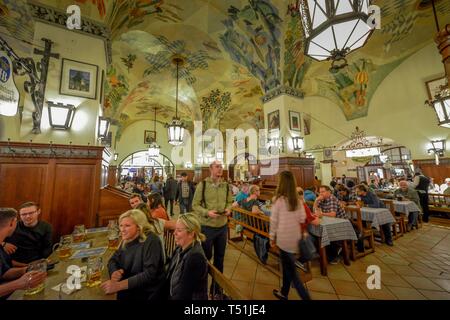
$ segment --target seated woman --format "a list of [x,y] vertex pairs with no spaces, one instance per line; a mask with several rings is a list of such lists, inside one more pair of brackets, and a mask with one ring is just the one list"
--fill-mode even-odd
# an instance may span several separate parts
[[249,190],[249,197],[239,202],[240,207],[244,209],[253,213],[255,213],[264,214],[264,213],[260,208],[260,204],[258,200],[258,198],[260,195],[260,191],[259,186],[255,185],[252,185]]
[[170,220],[164,207],[161,195],[158,193],[152,193],[149,197],[149,205],[151,214],[154,219],[158,218],[166,220]]
[[168,295],[170,300],[208,300],[207,289],[208,263],[202,248],[201,242],[205,240],[205,236],[201,232],[201,227],[200,223],[195,215],[191,213],[181,215],[176,223],[175,233],[174,233],[177,246],[178,246],[173,255],[170,262],[168,271],[167,284]]
[[122,300],[160,300],[165,279],[163,246],[158,236],[153,232],[144,213],[139,210],[129,210],[120,216],[119,221],[119,225],[122,238],[122,242],[121,246],[114,254],[108,262],[108,268],[111,279],[100,285],[107,295],[117,293],[117,299]]

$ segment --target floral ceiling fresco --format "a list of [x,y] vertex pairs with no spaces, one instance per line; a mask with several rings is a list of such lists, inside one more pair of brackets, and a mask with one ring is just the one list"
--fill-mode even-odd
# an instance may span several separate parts
[[[304,55],[305,41],[298,12],[294,9],[297,0],[79,0],[32,0],[62,10],[75,3],[79,5],[83,16],[107,26],[111,29],[112,51],[112,65],[105,71],[104,88],[104,113],[115,120],[119,127],[119,134],[131,124],[142,119],[153,120],[153,111],[157,108],[157,121],[168,123],[175,114],[176,80],[176,66],[171,62],[174,54],[181,54],[187,62],[179,69],[179,116],[192,127],[193,121],[200,120],[207,123],[220,120],[220,129],[235,128],[242,123],[247,123],[257,129],[264,127],[262,96],[270,90],[282,85],[303,91],[306,96],[321,96],[333,101],[348,120],[367,116],[373,95],[382,81],[405,59],[432,42],[432,37],[436,31],[431,8],[419,9],[417,0],[377,0],[376,4],[381,7],[381,30],[376,30],[366,45],[348,56],[348,67],[335,74],[329,74],[330,62],[317,62]],[[25,40],[33,38],[33,23],[27,12],[25,0],[0,0],[0,29]],[[441,27],[450,20],[450,0],[440,0],[436,4]]]

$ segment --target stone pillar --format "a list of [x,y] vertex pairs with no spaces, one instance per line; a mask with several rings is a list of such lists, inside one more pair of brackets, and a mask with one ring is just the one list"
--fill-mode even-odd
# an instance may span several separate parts
[[324,161],[322,162],[321,163],[321,181],[323,185],[329,185],[332,179],[332,164],[334,164],[330,161]]
[[439,32],[435,37],[435,41],[437,44],[438,49],[443,59],[442,61],[444,64],[447,77],[449,86],[450,86],[450,24],[447,24],[444,29]]

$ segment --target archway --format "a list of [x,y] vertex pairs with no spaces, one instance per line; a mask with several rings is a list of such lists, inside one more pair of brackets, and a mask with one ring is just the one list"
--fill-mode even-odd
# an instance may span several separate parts
[[119,170],[120,178],[128,175],[132,177],[132,178],[137,177],[143,179],[148,180],[155,175],[166,178],[168,174],[175,174],[175,166],[171,160],[168,157],[161,153],[158,157],[154,158],[148,156],[148,150],[141,150],[128,155],[119,165]]

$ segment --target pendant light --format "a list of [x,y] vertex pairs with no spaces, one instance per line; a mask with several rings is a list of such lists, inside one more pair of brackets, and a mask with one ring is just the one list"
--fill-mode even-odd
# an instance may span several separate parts
[[175,100],[176,108],[176,112],[175,116],[170,124],[165,124],[168,129],[169,144],[176,146],[180,145],[183,143],[185,127],[183,123],[178,117],[178,93],[179,71],[179,66],[184,64],[184,59],[179,56],[173,56],[172,62],[176,64],[176,77],[177,81],[176,82],[176,102]]

